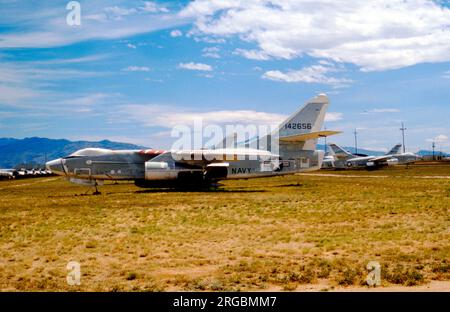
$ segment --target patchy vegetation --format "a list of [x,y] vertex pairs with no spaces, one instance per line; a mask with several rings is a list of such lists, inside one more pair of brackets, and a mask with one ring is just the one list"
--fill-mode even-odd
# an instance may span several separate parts
[[[433,280],[450,281],[450,184],[449,179],[427,177],[433,175],[450,176],[450,166],[431,167],[417,166],[407,169],[400,167],[372,172],[356,171],[333,172],[340,176],[304,175],[242,181],[225,181],[218,190],[199,192],[182,192],[171,190],[140,190],[132,184],[107,184],[101,188],[102,196],[82,195],[87,189],[58,178],[0,182],[0,289],[34,291],[53,290],[109,291],[220,290],[296,290],[302,285],[323,284],[327,287],[351,287],[365,285],[368,261],[378,261],[381,265],[382,286],[402,285],[407,286],[421,285]],[[81,263],[81,286],[69,286],[66,282],[66,265],[70,260]],[[370,175],[386,176],[372,179]]]

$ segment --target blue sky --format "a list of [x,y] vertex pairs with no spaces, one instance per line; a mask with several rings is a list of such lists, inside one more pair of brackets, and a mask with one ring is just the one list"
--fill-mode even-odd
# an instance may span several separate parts
[[66,23],[68,1],[26,1],[0,0],[0,137],[41,137],[96,140],[107,139],[135,143],[153,147],[168,148],[171,144],[170,130],[174,125],[191,123],[193,118],[202,117],[213,123],[271,123],[280,121],[317,93],[326,92],[331,101],[326,127],[345,132],[328,140],[352,147],[354,128],[358,129],[360,147],[385,151],[401,140],[400,123],[405,121],[407,150],[430,149],[433,139],[442,151],[450,152],[450,10],[448,1],[405,1],[395,0],[371,2],[321,1],[237,1],[78,1],[81,8],[81,26],[71,26]]

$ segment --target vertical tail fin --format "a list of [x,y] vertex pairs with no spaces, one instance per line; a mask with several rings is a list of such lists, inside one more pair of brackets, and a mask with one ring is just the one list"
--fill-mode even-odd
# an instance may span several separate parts
[[332,143],[330,143],[330,146],[335,155],[339,158],[351,158],[355,156],[349,152],[336,144]]
[[286,119],[279,127],[279,136],[280,138],[299,134],[303,134],[313,132],[320,131],[323,125],[324,120],[325,116],[329,103],[328,97],[324,94],[320,94],[310,100],[302,107],[297,111]]
[[[320,131],[324,123],[325,115],[329,105],[329,100],[326,94],[321,94],[311,99],[307,103],[281,123],[278,129],[278,134],[280,139],[296,135]],[[316,149],[317,139],[312,139],[301,143],[301,145],[297,144],[296,149],[313,151]]]
[[385,154],[386,155],[394,155],[399,154],[400,149],[402,145],[403,144],[396,144],[390,151]]
[[277,153],[283,161],[284,167],[283,171],[288,172],[298,172],[306,170],[315,170],[321,167],[324,156],[324,151],[316,150],[317,141],[321,137],[340,133],[336,131],[321,131],[329,104],[329,99],[325,94],[321,94],[306,102],[306,104],[290,116],[282,123],[278,127],[276,132],[274,131],[277,136],[279,143],[279,153]]
[[325,156],[335,156],[335,152],[334,151],[330,146],[328,143],[328,148],[326,153]]

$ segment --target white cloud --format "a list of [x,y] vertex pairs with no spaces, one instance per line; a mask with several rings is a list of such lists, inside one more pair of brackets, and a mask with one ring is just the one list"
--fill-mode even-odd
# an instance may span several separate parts
[[[226,40],[222,38],[216,38],[204,36],[202,37],[194,37],[194,41],[197,42],[203,42],[213,44],[222,44],[226,43]],[[188,37],[192,36],[192,33],[188,33]]]
[[270,56],[263,51],[253,50],[248,50],[237,48],[233,53],[233,54],[238,55],[240,55],[246,58],[254,60],[269,60],[270,58]]
[[181,63],[177,66],[180,68],[189,70],[204,71],[213,71],[212,66],[208,65],[209,64],[197,63],[190,62],[188,63]]
[[60,92],[54,90],[54,86],[55,82],[85,78],[98,77],[109,73],[104,72],[82,71],[73,69],[59,68],[53,68],[52,65],[56,65],[89,61],[86,59],[65,59],[61,60],[55,60],[31,62],[0,63],[0,101],[1,105],[11,105],[17,107],[31,107],[35,102],[35,106],[42,107],[46,104],[54,103],[55,99],[61,96]]
[[161,105],[145,105],[132,104],[123,106],[119,111],[117,118],[123,120],[127,118],[131,121],[140,123],[148,127],[156,126],[170,128],[179,125],[192,125],[195,120],[201,119],[205,125],[208,124],[241,124],[245,125],[249,124],[264,125],[268,125],[277,124],[283,121],[286,117],[285,115],[273,113],[260,112],[252,110],[240,110],[232,111],[226,110],[203,112],[205,111],[189,111],[180,107],[169,107]]
[[450,79],[450,71],[448,71],[444,73],[443,77],[449,79]]
[[428,142],[443,143],[448,141],[448,139],[449,139],[447,135],[441,134],[431,139],[427,139],[427,143]]
[[325,116],[325,121],[329,122],[338,121],[343,119],[343,113],[337,112],[327,112]]
[[137,13],[137,11],[135,8],[131,8],[129,9],[116,6],[112,7],[106,7],[104,10],[104,11],[107,15],[108,18],[111,19],[121,20],[123,17]]
[[149,72],[151,69],[149,67],[143,66],[129,66],[129,67],[122,69],[122,71],[133,72]]
[[48,60],[36,61],[27,62],[28,64],[37,65],[61,65],[72,64],[81,63],[92,62],[102,60],[108,58],[109,56],[105,54],[100,54],[96,55],[93,55],[75,58],[65,59],[52,59]]
[[25,100],[29,100],[40,97],[43,93],[33,89],[18,85],[11,86],[5,85],[0,85],[0,103],[5,104],[16,105],[21,103]]
[[306,54],[312,57],[355,64],[363,71],[376,71],[394,69],[426,62],[441,62],[450,61],[450,8],[440,5],[438,1],[426,0],[390,0],[368,1],[321,0],[313,1],[285,0],[249,0],[245,1],[235,0],[222,1],[216,0],[197,0],[192,2],[181,12],[179,16],[195,18],[195,26],[191,33],[198,36],[212,36],[216,38],[228,38],[235,35],[246,42],[257,43],[258,50],[242,51],[237,52],[247,57],[265,59],[269,57],[285,59],[292,59]]
[[216,58],[216,59],[220,58],[220,54],[219,53],[220,49],[217,47],[207,47],[202,50],[203,53],[202,54],[203,57]]
[[98,1],[87,1],[82,3],[82,18],[80,27],[69,27],[66,22],[66,13],[63,6],[57,10],[51,2],[43,2],[37,13],[32,6],[27,6],[23,3],[11,1],[9,5],[3,5],[0,14],[0,20],[9,25],[14,25],[16,30],[0,32],[0,48],[44,48],[62,46],[93,39],[117,39],[150,32],[185,24],[189,20],[171,12],[166,8],[160,8],[154,13],[152,4],[139,7],[108,6],[112,1]]
[[[123,121],[127,119],[132,122],[137,122],[149,127],[159,127],[170,128],[179,125],[185,125],[192,126],[194,120],[202,120],[203,125],[216,124],[221,125],[232,124],[234,125],[239,124],[246,125],[250,124],[257,125],[277,125],[284,121],[288,116],[283,114],[263,112],[252,110],[229,110],[207,111],[191,111],[181,107],[170,107],[161,105],[151,104],[146,105],[140,104],[128,104],[120,107],[117,113],[117,119]],[[327,112],[325,119],[327,121],[335,121],[342,120],[343,114],[339,112]]]
[[138,47],[136,45],[128,43],[127,46],[127,47],[131,49],[135,49]]
[[170,36],[173,37],[179,37],[183,35],[183,34],[180,30],[176,29],[174,31],[173,29],[170,33]]
[[277,71],[279,70],[268,71],[263,74],[262,78],[276,81],[280,81],[292,83],[302,82],[307,83],[312,83],[325,84],[339,87],[350,83],[353,81],[345,78],[340,78],[330,77],[326,75],[331,72],[335,72],[340,71],[333,67],[326,66],[320,65],[311,65],[313,66],[303,68],[299,70],[292,70],[285,72]]
[[169,11],[170,10],[166,7],[160,5],[155,2],[151,1],[145,1],[143,7],[141,7],[141,10],[146,12],[155,13],[163,12],[164,13],[168,13]]

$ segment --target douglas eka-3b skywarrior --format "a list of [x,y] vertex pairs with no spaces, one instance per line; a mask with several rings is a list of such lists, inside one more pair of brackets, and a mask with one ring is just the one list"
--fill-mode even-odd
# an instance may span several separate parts
[[66,157],[50,161],[45,165],[48,169],[57,174],[67,177],[71,182],[87,185],[96,186],[105,180],[133,180],[138,187],[156,187],[161,186],[194,187],[209,185],[223,179],[242,179],[283,175],[315,170],[320,170],[325,152],[315,149],[318,138],[341,133],[337,131],[321,131],[329,101],[325,94],[320,94],[307,102],[303,107],[289,117],[268,135],[258,139],[257,148],[242,147],[206,149],[180,150],[165,151],[152,149],[148,150],[112,150],[93,148],[82,149]]
[[396,145],[388,152],[384,155],[378,156],[373,156],[358,154],[353,154],[336,144],[332,143],[330,145],[330,155],[325,158],[322,168],[334,168],[338,169],[355,168],[364,168],[370,170],[381,168],[385,166],[406,165],[413,163],[420,159],[420,156],[414,154],[409,152],[400,153],[401,144]]

